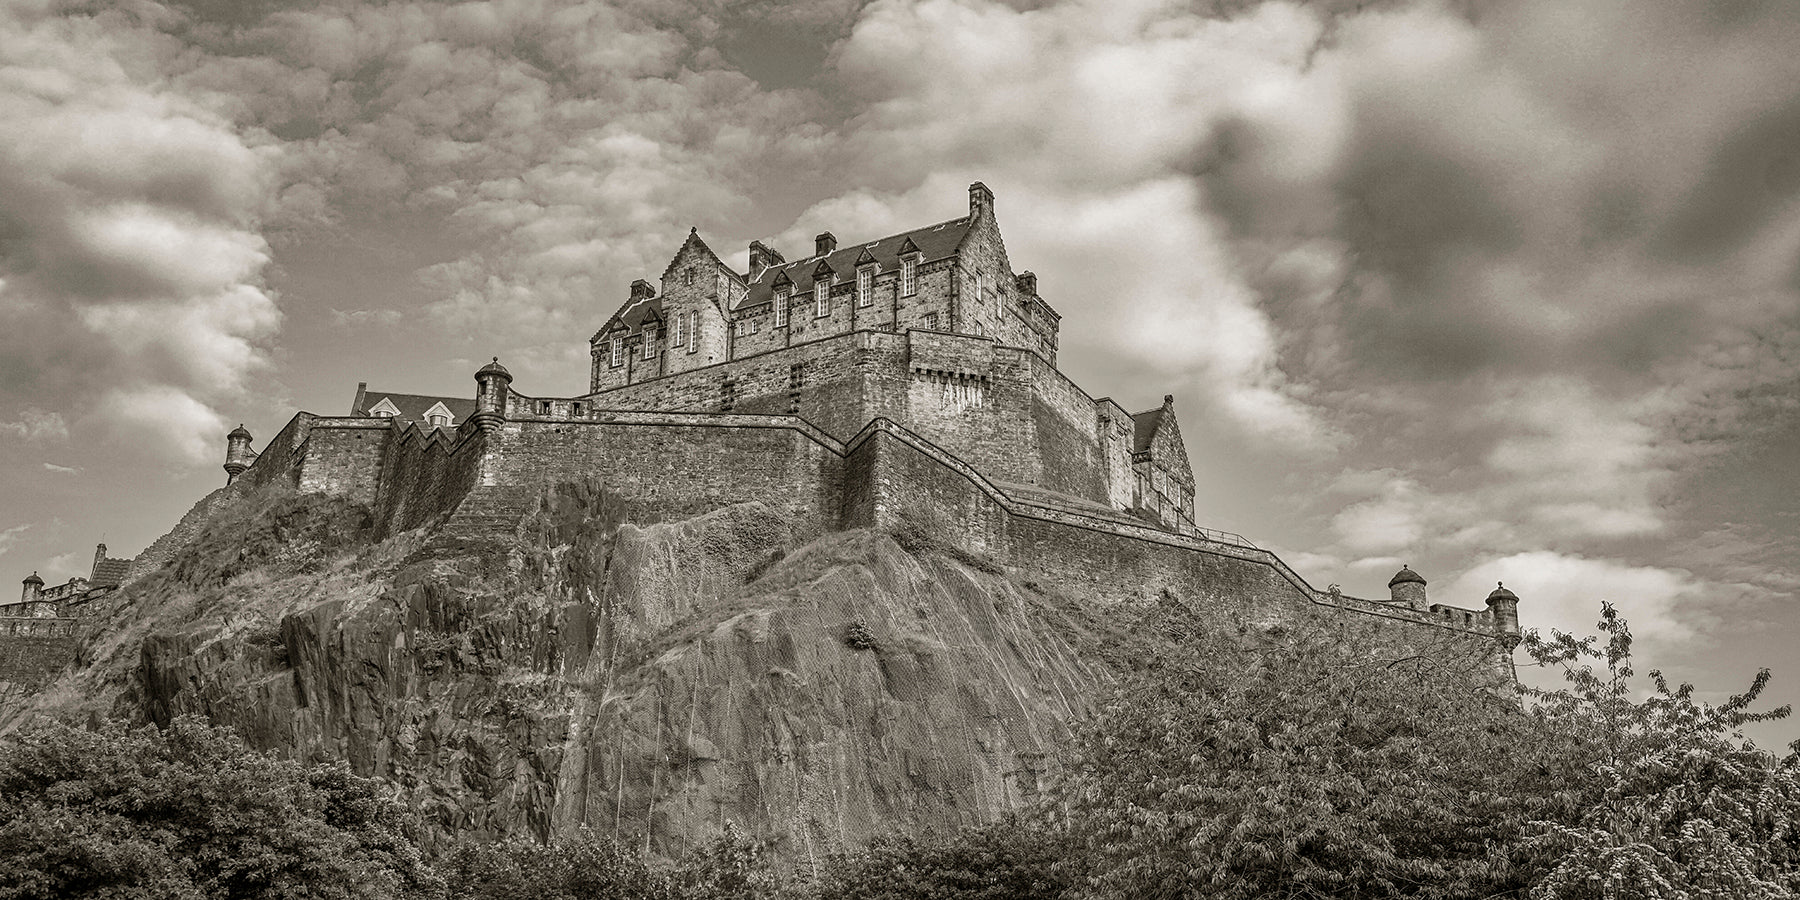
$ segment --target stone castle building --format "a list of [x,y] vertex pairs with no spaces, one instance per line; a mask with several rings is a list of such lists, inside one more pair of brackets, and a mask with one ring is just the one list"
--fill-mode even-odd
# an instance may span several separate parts
[[856,528],[927,528],[963,551],[1062,580],[1070,592],[1105,602],[1171,593],[1185,598],[1251,597],[1275,620],[1300,606],[1318,605],[1491,639],[1497,664],[1508,670],[1518,635],[1516,596],[1497,589],[1481,610],[1428,603],[1423,579],[1407,568],[1395,575],[1389,599],[1367,600],[1315,589],[1274,555],[1239,536],[1202,527],[1194,505],[1194,478],[1170,395],[1155,408],[1135,412],[1106,397],[1093,398],[1056,367],[1060,320],[1030,271],[1015,271],[1002,238],[993,194],[980,182],[970,185],[967,215],[874,240],[842,244],[829,232],[817,236],[812,254],[792,261],[760,241],[749,244],[748,272],[735,271],[692,230],[655,284],[640,279],[590,340],[591,370],[586,392],[563,397],[526,394],[497,360],[476,372],[474,397],[439,397],[357,388],[348,416],[297,415],[258,452],[242,426],[227,438],[227,486],[202,500],[178,526],[132,561],[129,579],[156,569],[190,537],[212,508],[250,486],[279,482],[354,498],[372,508],[381,535],[433,524],[452,528],[505,529],[552,483],[583,478],[601,484],[642,521],[681,517],[736,503],[761,503],[814,533]]

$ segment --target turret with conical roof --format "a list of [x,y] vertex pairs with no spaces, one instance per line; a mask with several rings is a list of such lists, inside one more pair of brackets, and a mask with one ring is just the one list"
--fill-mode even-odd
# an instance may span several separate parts
[[1497,588],[1488,595],[1486,602],[1491,614],[1496,633],[1508,652],[1521,641],[1517,610],[1518,604],[1518,597],[1501,583],[1497,583]]
[[44,585],[44,581],[34,571],[23,580],[23,588],[21,602],[30,602],[36,600]]
[[1426,587],[1427,581],[1408,566],[1404,565],[1388,582],[1392,602],[1406,605],[1412,608],[1422,610],[1428,607]]
[[241,424],[228,434],[226,459],[223,467],[228,475],[227,485],[234,483],[240,474],[254,462],[256,454],[250,449],[254,436]]
[[478,385],[476,411],[468,420],[485,433],[493,433],[505,419],[506,405],[512,377],[509,371],[499,363],[497,356],[476,372],[475,379]]

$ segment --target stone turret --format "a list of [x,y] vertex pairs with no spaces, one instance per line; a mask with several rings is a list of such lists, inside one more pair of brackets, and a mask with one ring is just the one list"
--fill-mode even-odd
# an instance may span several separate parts
[[[226,460],[223,466],[228,475],[227,485],[233,484],[238,477],[255,460],[255,455],[251,449],[252,434],[241,424],[228,434]],[[103,545],[99,555],[104,556]]]
[[1394,604],[1404,604],[1414,609],[1424,610],[1428,607],[1426,587],[1426,580],[1408,567],[1404,566],[1393,576],[1388,584]]
[[509,371],[494,357],[491,363],[481,368],[474,376],[478,386],[476,402],[477,412],[468,420],[485,433],[493,433],[505,419],[507,397],[512,379]]
[[1501,583],[1497,583],[1497,587],[1486,599],[1498,638],[1508,651],[1517,646],[1521,639],[1518,617],[1518,597]]
[[23,580],[23,588],[20,602],[31,602],[37,599],[42,590],[44,583],[35,571]]

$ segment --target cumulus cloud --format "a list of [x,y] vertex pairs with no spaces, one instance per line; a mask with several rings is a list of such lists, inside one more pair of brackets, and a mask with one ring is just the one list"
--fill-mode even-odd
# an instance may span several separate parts
[[1594,634],[1602,601],[1612,602],[1629,621],[1634,634],[1657,649],[1667,650],[1697,636],[1713,623],[1695,615],[1710,603],[1740,599],[1734,589],[1729,596],[1702,597],[1708,592],[1721,590],[1683,569],[1637,565],[1615,559],[1591,558],[1548,551],[1529,551],[1486,561],[1464,573],[1447,586],[1448,595],[1463,598],[1483,598],[1501,582],[1520,597],[1521,617],[1547,634],[1550,628],[1581,636]]
[[[20,377],[7,382],[14,399],[52,397],[78,426],[115,412],[120,391],[135,391],[189,411],[179,419],[156,422],[142,409],[108,425],[120,438],[180,460],[192,460],[191,447],[216,436],[182,430],[213,425],[212,404],[242,396],[249,378],[267,365],[265,342],[281,321],[274,299],[260,280],[269,252],[257,225],[272,171],[264,154],[241,138],[230,123],[200,101],[168,88],[164,74],[177,47],[159,31],[156,7],[63,13],[54,7],[11,5],[0,16],[0,113],[11,125],[0,137],[0,347]],[[26,425],[26,436],[66,436],[62,412]]]
[[22,411],[19,418],[14,421],[0,422],[0,430],[26,440],[62,440],[68,438],[68,429],[64,418],[58,413],[29,408]]

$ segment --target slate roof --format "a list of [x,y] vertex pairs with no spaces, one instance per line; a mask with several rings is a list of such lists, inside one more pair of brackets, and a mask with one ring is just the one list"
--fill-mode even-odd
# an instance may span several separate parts
[[748,293],[735,305],[734,310],[749,308],[771,301],[775,280],[784,273],[792,283],[795,296],[812,291],[814,272],[824,261],[840,280],[853,277],[859,261],[866,262],[865,254],[877,264],[879,273],[897,271],[900,264],[900,251],[909,239],[919,252],[921,261],[932,261],[953,255],[970,229],[973,218],[964,217],[891,235],[875,241],[841,245],[833,252],[824,256],[815,255],[771,267],[749,286]]
[[1133,445],[1133,453],[1149,451],[1155,434],[1161,423],[1166,407],[1158,407],[1149,411],[1131,414],[1134,426]]
[[622,325],[631,332],[637,332],[646,321],[660,323],[664,320],[662,297],[658,296],[630,301],[616,313],[597,333],[597,337]]
[[396,393],[367,389],[360,393],[359,402],[353,402],[352,415],[364,416],[384,398],[389,399],[398,410],[397,420],[424,424],[426,412],[440,401],[453,416],[452,425],[459,424],[476,412],[476,401],[472,398],[460,398]]
[[120,585],[129,572],[132,562],[130,558],[124,559],[105,557],[95,565],[91,574],[90,584],[96,587],[111,587]]

